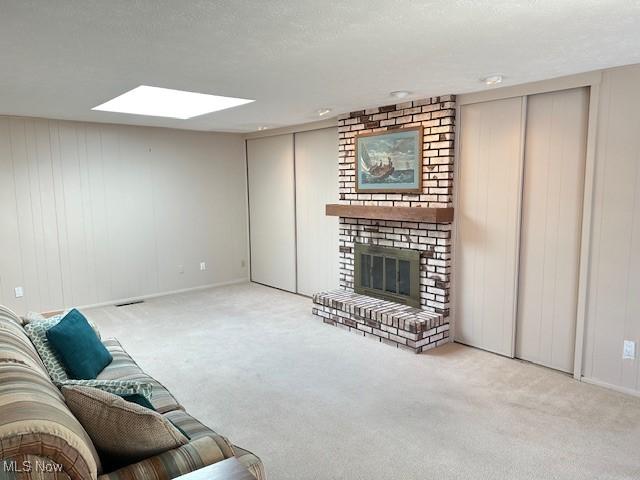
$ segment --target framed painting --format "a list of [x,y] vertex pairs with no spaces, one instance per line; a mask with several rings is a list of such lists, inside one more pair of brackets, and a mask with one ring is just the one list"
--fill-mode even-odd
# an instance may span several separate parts
[[356,136],[356,191],[360,193],[416,193],[421,192],[422,182],[422,159],[423,131],[421,126],[413,128],[401,129],[380,132],[363,134]]

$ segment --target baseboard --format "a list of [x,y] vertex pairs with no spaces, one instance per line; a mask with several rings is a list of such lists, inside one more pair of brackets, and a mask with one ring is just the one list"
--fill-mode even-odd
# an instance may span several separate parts
[[170,295],[183,293],[230,285],[249,282],[249,278],[241,278],[204,285],[169,291],[138,296],[126,298],[114,299],[109,301],[92,304],[77,306],[75,307],[79,309],[85,309],[101,307],[113,305],[119,303],[124,303],[161,297]]
[[640,397],[640,391],[618,386],[616,385],[601,381],[596,379],[586,377],[582,376],[580,380],[583,382],[604,388],[616,391],[622,393],[637,397]]

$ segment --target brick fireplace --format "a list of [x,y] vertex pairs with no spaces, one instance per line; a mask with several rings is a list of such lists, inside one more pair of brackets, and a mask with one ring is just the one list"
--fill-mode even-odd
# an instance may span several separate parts
[[[400,218],[389,220],[387,215],[376,218],[360,218],[341,215],[339,223],[340,233],[340,290],[319,293],[314,296],[314,314],[323,318],[325,322],[380,341],[419,352],[446,343],[449,339],[449,297],[451,266],[451,221],[410,221]],[[452,203],[455,124],[455,96],[447,95],[352,112],[339,116],[339,199],[341,205],[382,207],[408,207],[430,209],[452,209]],[[423,140],[422,191],[418,193],[370,193],[356,192],[355,138],[359,134],[414,127],[423,126]],[[419,309],[354,293],[355,244],[398,248],[419,252],[420,264],[419,289]]]

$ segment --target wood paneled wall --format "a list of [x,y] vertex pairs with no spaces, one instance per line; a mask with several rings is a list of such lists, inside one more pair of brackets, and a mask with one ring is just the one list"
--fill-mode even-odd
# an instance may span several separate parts
[[[601,85],[596,150],[596,161],[590,263],[584,356],[584,376],[590,379],[636,392],[640,391],[640,360],[637,349],[640,345],[640,89],[640,65],[604,71]],[[624,339],[636,341],[636,359],[622,359]]]
[[[0,117],[0,302],[20,312],[29,310],[44,311],[79,305],[86,305],[244,279],[247,275],[247,250],[246,189],[242,138],[238,135],[11,117]],[[24,287],[24,298],[15,298],[14,289],[17,285]],[[200,271],[200,261],[207,262],[207,270]]]

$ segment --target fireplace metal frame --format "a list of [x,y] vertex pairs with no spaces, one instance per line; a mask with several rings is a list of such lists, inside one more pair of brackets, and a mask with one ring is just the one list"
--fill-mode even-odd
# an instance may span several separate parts
[[[365,295],[415,307],[420,308],[420,251],[414,250],[404,249],[359,243],[355,243],[354,248],[354,262],[355,266],[354,275],[354,289],[356,293]],[[397,293],[386,291],[386,258],[408,261],[410,265],[410,295],[405,295]],[[361,263],[363,254],[375,257],[384,257],[382,262],[383,268],[382,276],[383,282],[383,288],[379,289],[363,286],[360,273],[362,267]]]

